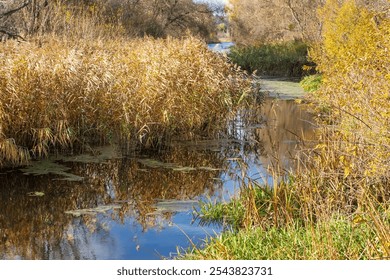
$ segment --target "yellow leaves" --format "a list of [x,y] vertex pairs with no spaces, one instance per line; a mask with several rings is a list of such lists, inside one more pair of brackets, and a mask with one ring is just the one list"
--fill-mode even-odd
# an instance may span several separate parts
[[67,24],[70,24],[72,19],[72,15],[71,11],[67,10],[66,9],[65,16],[65,20]]
[[353,223],[353,224],[357,225],[367,222],[363,215],[361,214],[355,214],[352,221]]
[[[378,15],[351,0],[343,1],[342,5],[338,0],[329,0],[320,12],[320,16],[324,24],[322,45],[314,47],[309,53],[322,73],[322,84],[318,91],[312,93],[312,98],[324,108],[329,108],[327,112],[334,127],[343,137],[339,138],[332,133],[331,140],[341,144],[336,147],[338,164],[335,165],[345,178],[358,175],[366,177],[381,176],[388,176],[390,167],[384,159],[389,157],[388,148],[390,144],[389,132],[390,114],[390,77],[389,73],[390,65],[390,19],[382,16],[379,22],[374,20]],[[328,152],[322,147],[317,147],[322,149],[324,153]]]
[[363,214],[357,213],[356,213],[353,218],[352,221],[352,222],[354,225],[358,225],[366,223],[367,221]]
[[344,171],[343,169],[344,174],[344,178],[347,178],[352,173],[354,165],[351,158],[349,157],[347,158],[346,156],[342,155],[340,156],[339,157],[339,161],[343,167]]

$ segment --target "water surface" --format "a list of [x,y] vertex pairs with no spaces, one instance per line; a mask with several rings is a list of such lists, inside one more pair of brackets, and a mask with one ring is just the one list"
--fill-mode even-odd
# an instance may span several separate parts
[[226,201],[239,192],[241,166],[247,166],[248,174],[257,180],[272,183],[269,167],[280,166],[283,171],[295,166],[292,158],[301,144],[309,144],[314,135],[310,114],[293,101],[268,98],[262,106],[253,105],[239,111],[228,125],[228,131],[218,139],[204,139],[190,142],[176,141],[166,150],[153,153],[125,152],[115,146],[100,147],[90,154],[70,157],[54,157],[17,170],[2,170],[0,176],[0,259],[158,259],[175,257],[177,251],[195,245],[200,246],[205,238],[217,234],[221,229],[217,227],[202,227],[193,221],[193,211],[201,200]]

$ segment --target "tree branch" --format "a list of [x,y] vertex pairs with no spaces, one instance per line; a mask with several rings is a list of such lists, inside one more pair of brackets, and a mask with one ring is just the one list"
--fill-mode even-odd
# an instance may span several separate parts
[[26,40],[23,37],[16,33],[6,29],[5,27],[0,27],[0,33],[4,34],[12,38],[16,39],[20,39],[24,41]]
[[30,4],[31,4],[31,0],[26,0],[22,5],[18,7],[5,12],[1,14],[0,13],[0,18],[7,16],[9,16],[15,13],[24,8]]

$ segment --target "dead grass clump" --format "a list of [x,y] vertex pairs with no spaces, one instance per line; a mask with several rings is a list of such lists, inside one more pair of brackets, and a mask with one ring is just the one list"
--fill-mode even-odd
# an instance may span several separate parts
[[21,161],[26,150],[35,157],[45,156],[52,151],[72,148],[79,146],[117,140],[121,138],[136,140],[144,146],[157,145],[172,136],[193,137],[202,132],[215,130],[239,99],[249,88],[248,82],[221,57],[208,51],[204,43],[194,38],[157,40],[153,39],[90,41],[68,41],[44,38],[37,43],[20,43],[9,41],[0,45],[0,138],[2,145],[0,151],[0,163]]

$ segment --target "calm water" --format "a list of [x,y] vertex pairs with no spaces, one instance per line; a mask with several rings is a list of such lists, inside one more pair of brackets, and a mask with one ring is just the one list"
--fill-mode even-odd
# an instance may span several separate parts
[[251,177],[269,183],[272,179],[267,170],[269,166],[278,164],[286,170],[295,164],[291,159],[300,143],[313,138],[313,129],[310,123],[311,116],[291,100],[267,99],[263,107],[255,106],[238,112],[236,118],[229,125],[229,132],[218,140],[205,140],[194,142],[176,142],[168,149],[157,154],[144,154],[124,153],[115,147],[102,147],[93,154],[69,158],[56,158],[36,163],[28,169],[3,171],[0,175],[0,259],[158,259],[175,257],[177,251],[195,244],[200,246],[205,238],[221,231],[219,227],[200,227],[197,222],[193,222],[193,210],[201,199],[227,200],[238,192],[240,168],[244,162]]
[[209,49],[216,52],[225,53],[229,52],[229,49],[235,45],[233,42],[221,42],[223,43],[218,43],[208,44]]

